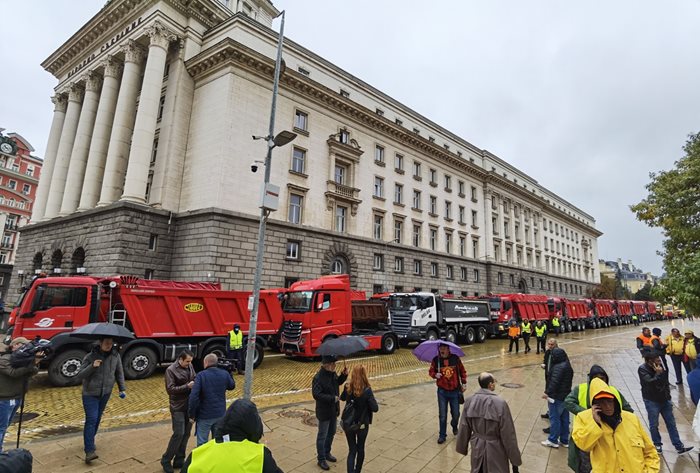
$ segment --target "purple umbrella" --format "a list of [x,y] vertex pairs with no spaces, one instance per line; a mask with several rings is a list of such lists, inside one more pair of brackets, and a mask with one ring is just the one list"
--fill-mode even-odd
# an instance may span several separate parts
[[419,344],[412,352],[419,361],[430,362],[439,354],[439,346],[444,345],[448,346],[450,350],[450,353],[461,357],[465,355],[465,354],[461,348],[455,344],[451,342],[443,340],[428,340],[430,341],[425,341]]

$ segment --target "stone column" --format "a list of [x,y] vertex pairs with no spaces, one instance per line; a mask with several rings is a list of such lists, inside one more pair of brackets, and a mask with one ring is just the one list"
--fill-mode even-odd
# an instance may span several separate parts
[[117,200],[121,194],[134,124],[136,105],[136,100],[139,89],[144,54],[144,50],[130,39],[123,48],[125,55],[124,68],[116,106],[106,159],[105,168],[98,206],[108,205]]
[[119,89],[119,80],[122,70],[122,64],[112,56],[108,56],[104,66],[104,75],[101,94],[96,116],[94,130],[92,135],[79,204],[78,210],[83,211],[95,207],[98,201],[102,184],[106,158]]
[[62,201],[70,159],[74,145],[77,130],[81,113],[81,105],[85,88],[77,84],[71,84],[70,89],[68,103],[65,121],[52,175],[44,219],[50,219],[58,215]]
[[84,99],[75,140],[69,164],[64,193],[60,209],[59,216],[65,216],[74,212],[77,208],[82,188],[90,144],[92,137],[100,95],[102,76],[94,71],[90,71],[87,76]]
[[493,226],[491,222],[492,212],[493,192],[489,189],[484,189],[484,216],[483,220],[484,224],[484,230],[485,242],[484,255],[488,261],[493,261],[495,256],[493,246]]
[[50,184],[55,164],[56,157],[66,114],[67,102],[67,97],[63,94],[58,94],[51,98],[55,108],[42,168],[32,213],[32,222],[40,221],[44,217]]
[[177,37],[157,21],[146,30],[150,38],[150,43],[148,55],[136,118],[123,193],[121,200],[141,203],[145,203],[145,196],[147,185],[150,161],[157,123],[157,118],[169,43]]

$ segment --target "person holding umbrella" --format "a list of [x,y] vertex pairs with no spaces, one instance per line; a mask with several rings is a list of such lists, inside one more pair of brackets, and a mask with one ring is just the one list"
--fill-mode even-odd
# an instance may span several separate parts
[[319,467],[324,470],[331,469],[327,462],[334,462],[338,461],[331,453],[332,443],[336,432],[337,420],[339,413],[339,388],[346,380],[348,376],[347,366],[343,369],[339,377],[336,372],[336,357],[332,355],[323,355],[321,361],[321,368],[314,377],[312,383],[312,395],[316,402],[315,411],[318,422],[318,430],[316,443],[317,453],[317,462]]
[[101,337],[98,343],[84,358],[81,366],[75,377],[76,381],[82,381],[82,399],[85,415],[85,422],[83,434],[84,439],[85,463],[89,464],[97,458],[95,442],[95,437],[104,411],[111,395],[115,382],[118,384],[120,398],[126,398],[126,390],[124,372],[120,355],[114,344],[114,339],[110,337]]
[[439,435],[437,443],[442,445],[446,440],[447,407],[449,403],[451,414],[451,423],[453,434],[457,436],[460,415],[459,406],[459,396],[464,390],[467,380],[466,371],[458,355],[452,352],[452,346],[455,346],[461,353],[461,349],[452,343],[440,341],[438,348],[438,355],[433,358],[429,370],[430,377],[436,379],[439,416]]

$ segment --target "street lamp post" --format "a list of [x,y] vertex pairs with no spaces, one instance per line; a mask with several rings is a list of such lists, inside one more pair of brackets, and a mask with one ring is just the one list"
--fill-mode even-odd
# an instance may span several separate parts
[[275,147],[283,146],[295,139],[297,135],[288,131],[283,131],[275,136],[274,132],[275,116],[282,56],[283,36],[285,12],[281,11],[281,21],[274,74],[272,100],[269,125],[269,131],[267,137],[252,137],[256,139],[265,139],[267,143],[267,152],[264,164],[264,180],[258,236],[258,240],[251,313],[247,342],[245,372],[244,399],[252,399],[253,369],[256,344],[257,323],[259,306],[262,267],[263,263],[266,222],[268,216],[271,211],[276,209],[276,205],[270,207],[265,203],[269,193],[269,186],[272,151]]

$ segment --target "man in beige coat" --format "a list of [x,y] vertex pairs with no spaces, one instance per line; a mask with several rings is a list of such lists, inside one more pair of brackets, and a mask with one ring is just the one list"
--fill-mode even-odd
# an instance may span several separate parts
[[494,392],[496,381],[492,374],[484,372],[479,375],[478,380],[481,389],[471,396],[465,399],[456,442],[456,452],[467,455],[470,442],[472,450],[471,457],[472,473],[510,473],[509,463],[514,466],[513,471],[517,471],[517,467],[522,464],[521,456],[517,441],[516,433],[508,404]]

